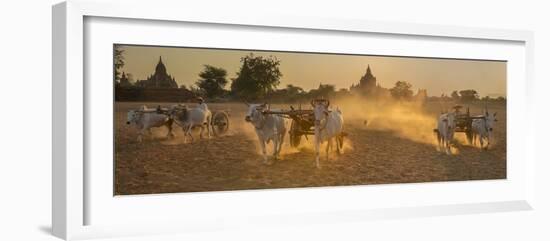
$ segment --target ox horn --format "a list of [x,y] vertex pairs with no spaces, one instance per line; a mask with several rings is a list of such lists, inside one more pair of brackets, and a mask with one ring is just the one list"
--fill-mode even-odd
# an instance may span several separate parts
[[312,107],[316,107],[315,106],[313,98],[310,103]]
[[326,102],[326,107],[328,108],[330,105],[330,100],[327,99]]

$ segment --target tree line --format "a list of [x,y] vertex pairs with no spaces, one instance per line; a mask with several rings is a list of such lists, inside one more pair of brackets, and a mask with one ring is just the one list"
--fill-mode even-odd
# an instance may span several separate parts
[[457,102],[468,103],[476,101],[499,101],[501,102],[506,101],[506,98],[502,96],[497,97],[493,98],[489,96],[487,96],[481,97],[477,91],[473,89],[467,89],[463,90],[456,90],[452,91],[450,96],[443,94],[439,97],[430,97],[428,98],[435,99],[445,101],[452,101]]
[[[306,91],[301,87],[289,84],[282,88],[278,88],[280,84],[280,80],[283,75],[280,69],[280,60],[273,56],[257,56],[252,53],[240,58],[240,66],[235,78],[228,80],[227,71],[223,68],[205,64],[197,79],[193,85],[188,87],[183,84],[180,88],[187,89],[197,96],[202,96],[207,98],[211,101],[220,100],[243,100],[252,101],[256,100],[285,101],[291,102],[302,101],[306,101],[316,98],[335,98],[349,96],[352,92],[346,88],[336,89],[335,85],[325,84],[319,84],[318,88]],[[444,94],[440,97],[431,97],[425,96],[425,100],[448,100],[452,101],[469,102],[477,100],[492,100],[488,97],[480,98],[476,90],[470,89],[465,90],[453,91],[449,97]],[[391,97],[398,100],[411,100],[415,97],[410,83],[405,81],[397,81],[393,87],[389,89],[380,88],[384,91],[388,92]],[[121,74],[119,69],[124,66],[123,50],[119,48],[115,47],[114,55],[115,59],[115,85],[119,85],[120,78]],[[501,97],[493,100],[505,100]]]

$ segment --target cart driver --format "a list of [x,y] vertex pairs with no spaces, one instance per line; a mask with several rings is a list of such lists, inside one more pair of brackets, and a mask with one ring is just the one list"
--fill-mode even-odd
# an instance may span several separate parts
[[461,111],[460,111],[463,106],[459,105],[454,105],[456,106],[453,106],[454,111],[455,109],[455,114],[458,114],[456,115],[460,114]]
[[196,98],[196,100],[198,104],[198,108],[205,110],[208,110],[208,108],[206,104],[205,102],[204,104],[204,100],[203,98],[199,96],[199,97]]

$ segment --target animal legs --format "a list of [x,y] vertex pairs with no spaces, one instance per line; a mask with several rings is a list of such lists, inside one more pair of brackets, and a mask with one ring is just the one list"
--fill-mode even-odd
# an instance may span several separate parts
[[315,142],[316,142],[315,145],[315,150],[316,160],[315,158],[316,163],[316,167],[319,168],[320,168],[319,161],[319,151],[320,145],[319,140],[316,139]]
[[143,138],[143,136],[142,138],[144,130],[140,130],[138,134],[137,141],[137,142],[141,143]]
[[490,145],[491,138],[490,133],[487,137],[487,141],[486,150],[488,150]]
[[437,145],[438,151],[443,151],[442,138],[440,133],[439,132],[438,130],[436,133],[437,141]]
[[211,115],[210,115],[207,120],[207,131],[208,137],[210,140],[211,136],[212,123],[211,120]]
[[450,155],[451,153],[452,155],[451,149],[450,140],[445,140],[446,150],[446,154]]
[[327,143],[326,150],[326,159],[328,162],[329,158],[329,150],[332,149],[332,138],[329,138]]
[[484,139],[481,135],[479,139],[480,143],[480,149],[484,149],[484,140],[482,139]]
[[203,137],[204,125],[201,125],[200,128],[200,139],[204,138]]
[[183,143],[186,143],[187,139],[187,132],[186,128],[182,128],[184,133]]
[[171,139],[175,137],[175,136],[172,130],[172,126],[171,123],[167,125],[168,131],[167,138],[170,138]]
[[279,155],[282,149],[282,147],[284,140],[285,135],[286,133],[286,129],[285,131],[284,129],[280,135],[278,153]]
[[342,151],[343,145],[343,136],[340,134],[336,136],[336,141],[337,153],[340,154],[341,154],[343,150]]
[[264,141],[261,141],[260,143],[262,151],[263,157],[264,161],[263,159],[264,164],[267,164],[268,160],[267,159],[266,149],[266,145]]
[[184,143],[186,143],[187,136],[191,137],[191,142],[194,142],[194,139],[192,135],[191,136],[191,131],[192,129],[190,125],[188,125],[183,128],[184,132]]
[[274,144],[273,151],[273,156],[275,160],[277,159],[279,151],[279,141],[277,137],[275,137],[273,141],[273,146]]
[[211,137],[211,126],[208,122],[206,125],[207,133],[207,138],[210,139]]

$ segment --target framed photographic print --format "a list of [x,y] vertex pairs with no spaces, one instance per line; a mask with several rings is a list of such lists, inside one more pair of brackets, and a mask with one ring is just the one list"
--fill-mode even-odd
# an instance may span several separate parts
[[196,231],[245,226],[288,225],[301,222],[317,223],[519,210],[531,210],[534,166],[532,129],[520,126],[528,126],[532,65],[532,36],[531,32],[331,19],[310,19],[285,16],[259,16],[255,18],[232,16],[208,16],[195,9],[180,8],[178,3],[168,3],[151,12],[147,3],[123,4],[88,1],[69,1],[53,7],[54,76],[53,217],[54,235],[68,239]]

